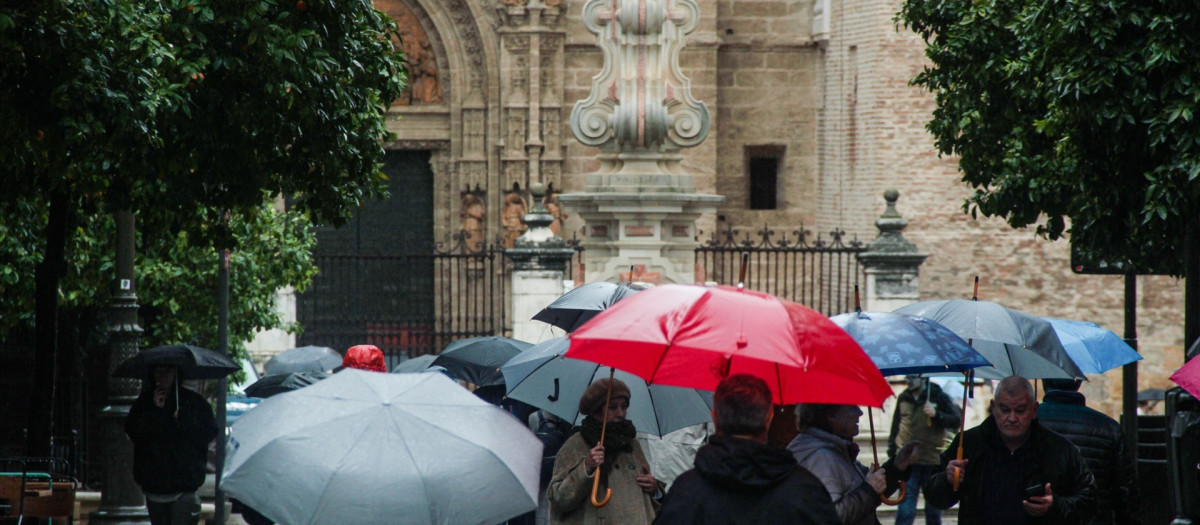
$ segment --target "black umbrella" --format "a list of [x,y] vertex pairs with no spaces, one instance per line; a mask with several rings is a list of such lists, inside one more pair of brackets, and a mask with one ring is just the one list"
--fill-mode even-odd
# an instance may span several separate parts
[[617,302],[645,288],[645,286],[628,282],[615,283],[609,282],[595,282],[584,284],[567,292],[538,312],[532,319],[542,321],[569,332],[574,331],[595,316]]
[[266,398],[281,393],[292,391],[313,384],[330,376],[330,372],[322,371],[308,371],[306,372],[298,372],[267,375],[245,388],[245,392],[248,396]]
[[156,366],[178,366],[180,378],[188,380],[199,379],[220,379],[242,368],[223,354],[192,345],[178,344],[180,345],[166,345],[144,350],[123,362],[115,369],[112,375],[116,377],[143,379],[148,378]]
[[343,356],[331,348],[320,346],[304,346],[286,350],[270,358],[264,365],[264,371],[265,375],[285,374],[297,372],[322,371],[328,371],[342,365]]
[[391,368],[392,373],[418,373],[427,371],[429,367],[438,355],[430,354],[424,354],[400,362]]
[[476,337],[457,340],[446,346],[430,366],[443,366],[452,378],[465,381],[480,387],[505,384],[499,367],[523,350],[533,346],[529,343],[502,336],[491,336],[487,337]]

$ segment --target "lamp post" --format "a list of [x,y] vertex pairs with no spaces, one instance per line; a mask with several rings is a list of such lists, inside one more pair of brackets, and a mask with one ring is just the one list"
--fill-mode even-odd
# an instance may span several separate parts
[[108,388],[108,405],[100,412],[103,454],[103,483],[100,507],[90,516],[89,523],[148,524],[149,520],[143,496],[132,475],[133,445],[124,433],[124,423],[138,392],[139,380],[135,379],[111,377],[111,373],[118,364],[135,355],[139,351],[142,329],[138,323],[138,307],[134,278],[135,228],[134,216],[131,210],[123,210],[116,213],[117,232],[116,275],[113,284],[109,326],[110,358]]

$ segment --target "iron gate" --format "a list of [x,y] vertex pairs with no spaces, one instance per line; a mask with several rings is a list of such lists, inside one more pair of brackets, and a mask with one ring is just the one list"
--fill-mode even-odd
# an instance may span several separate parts
[[700,280],[736,286],[741,270],[743,255],[747,256],[745,287],[803,304],[828,316],[851,311],[854,307],[854,288],[866,282],[864,270],[856,256],[868,248],[856,238],[845,240],[845,231],[838,229],[830,232],[830,241],[823,240],[820,235],[810,243],[810,232],[801,225],[796,229],[777,228],[787,233],[777,233],[776,228],[765,226],[757,230],[729,226],[715,233],[695,251]]

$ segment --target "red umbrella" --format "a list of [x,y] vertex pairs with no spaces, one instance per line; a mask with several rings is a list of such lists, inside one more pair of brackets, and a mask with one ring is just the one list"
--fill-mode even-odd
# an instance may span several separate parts
[[714,390],[721,379],[735,373],[748,373],[768,381],[777,404],[814,403],[850,404],[879,407],[893,391],[861,347],[842,329],[820,313],[799,304],[762,293],[724,286],[664,285],[635,294],[608,308],[571,335],[571,345],[565,356],[591,361],[625,370],[655,384]]

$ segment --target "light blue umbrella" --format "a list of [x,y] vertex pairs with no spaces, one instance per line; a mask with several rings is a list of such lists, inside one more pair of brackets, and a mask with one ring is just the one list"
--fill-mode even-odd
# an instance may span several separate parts
[[982,366],[991,366],[990,362],[963,339],[941,324],[920,316],[883,312],[854,312],[832,316],[831,320],[846,331],[864,350],[884,376],[953,372],[962,372]]
[[[511,359],[501,367],[507,389],[508,397],[544,410],[572,423],[579,424],[585,415],[578,412],[579,399],[593,381],[609,377],[611,369],[593,362],[564,357],[571,341],[563,336],[537,344]],[[658,385],[648,385],[643,378],[617,369],[613,377],[625,383],[631,391],[630,405],[626,416],[640,432],[646,432],[660,436],[682,428],[711,421],[712,393],[693,389]]]
[[1085,374],[1100,374],[1117,367],[1142,359],[1141,355],[1114,332],[1103,328],[1098,323],[1050,318],[1044,318],[1052,325],[1062,344],[1071,358]]

